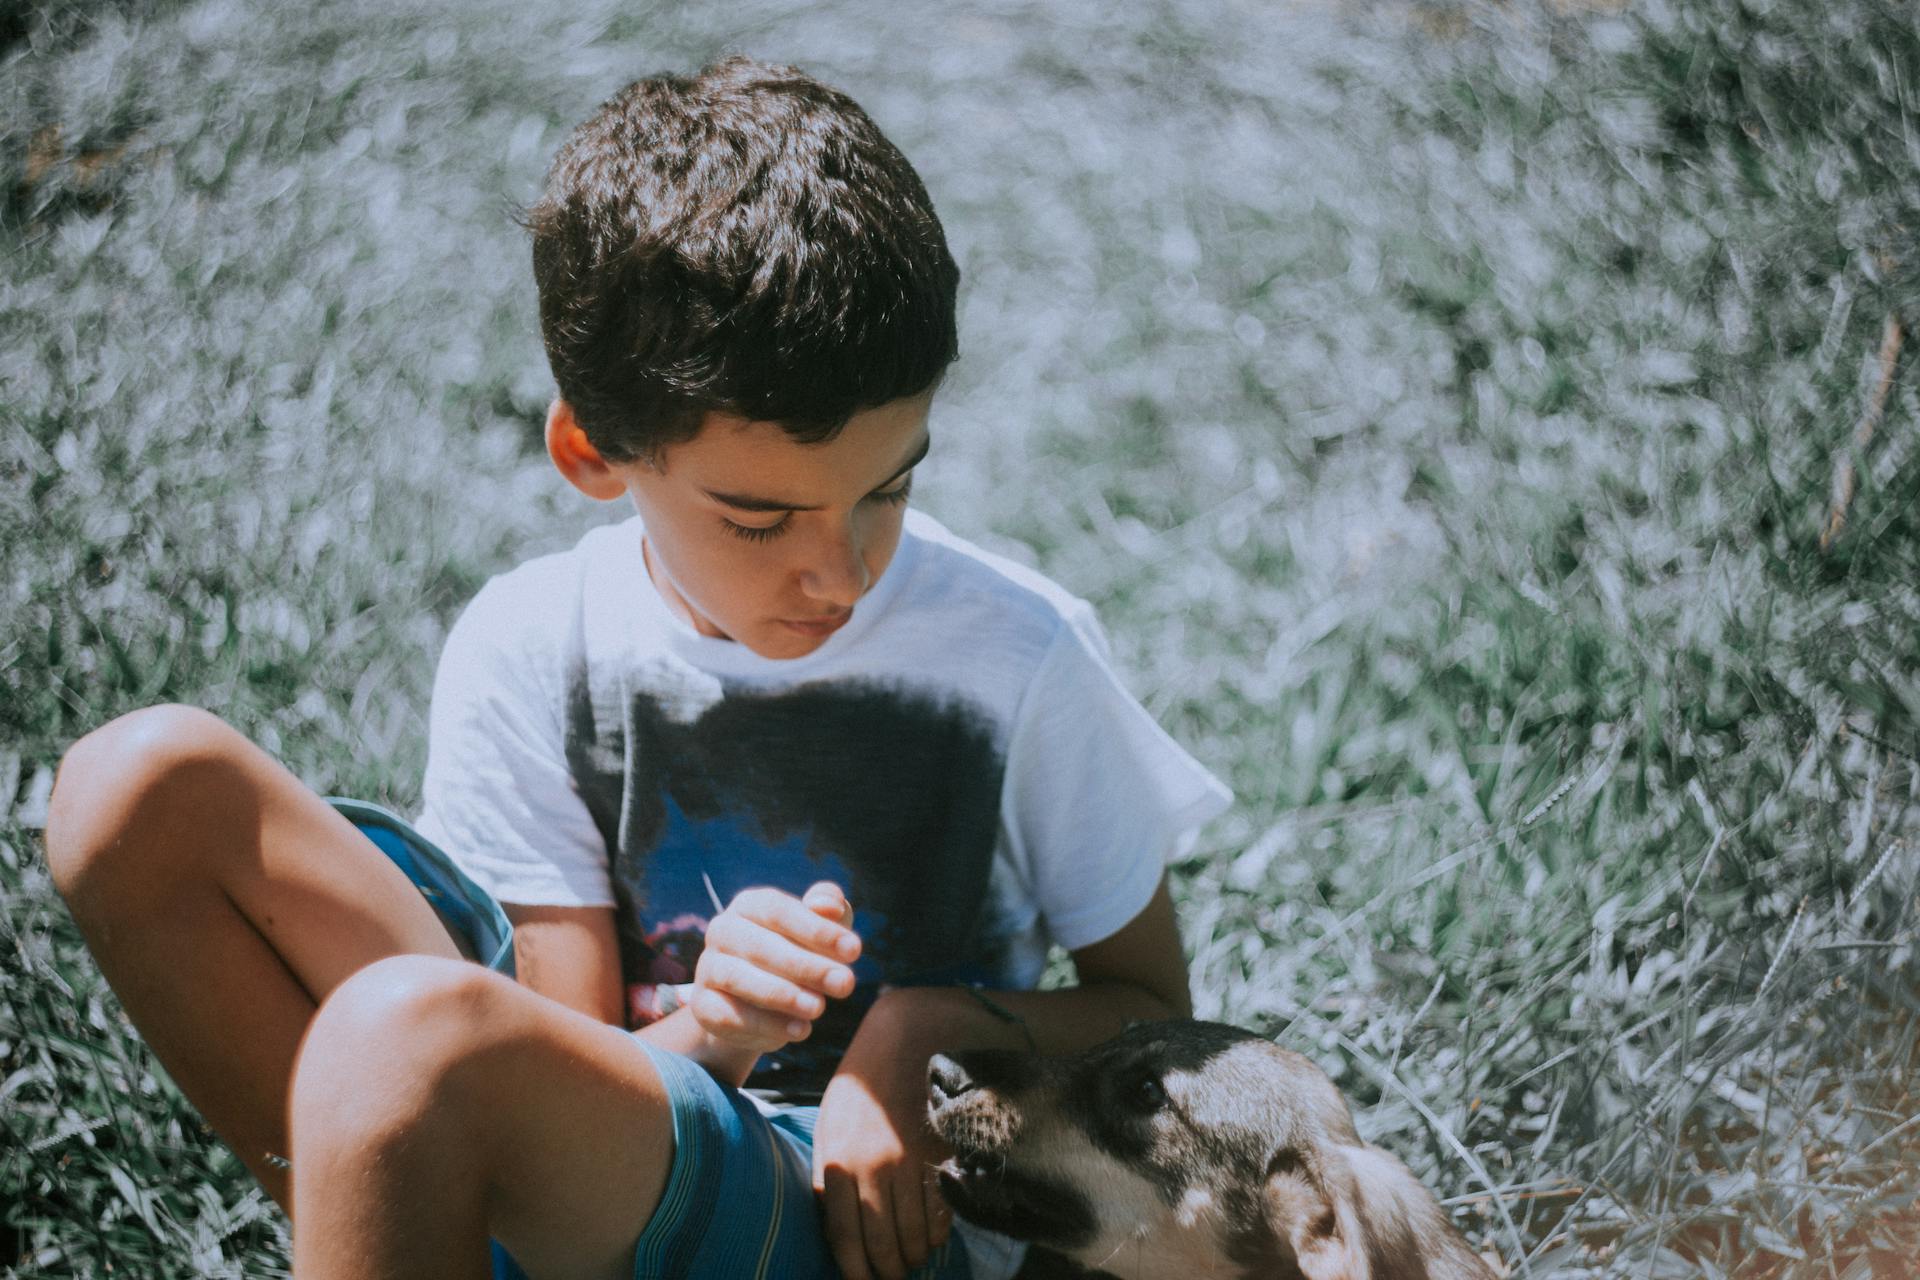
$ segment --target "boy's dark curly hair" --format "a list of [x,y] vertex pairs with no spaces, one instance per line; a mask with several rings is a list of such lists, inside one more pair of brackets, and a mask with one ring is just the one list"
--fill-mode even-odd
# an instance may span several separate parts
[[802,443],[829,439],[858,411],[933,388],[957,353],[955,307],[958,272],[923,184],[904,157],[850,98],[795,69],[733,56],[690,77],[663,73],[631,84],[575,129],[554,160],[542,199],[528,212],[544,342],[558,388],[597,451],[614,462],[651,459],[664,446],[693,438],[709,410],[777,424]]

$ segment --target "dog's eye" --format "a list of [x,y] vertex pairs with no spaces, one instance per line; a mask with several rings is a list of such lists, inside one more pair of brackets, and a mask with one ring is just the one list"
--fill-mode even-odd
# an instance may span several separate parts
[[1167,1097],[1164,1087],[1158,1077],[1153,1075],[1140,1075],[1128,1083],[1123,1094],[1126,1103],[1143,1112],[1157,1111],[1167,1103]]

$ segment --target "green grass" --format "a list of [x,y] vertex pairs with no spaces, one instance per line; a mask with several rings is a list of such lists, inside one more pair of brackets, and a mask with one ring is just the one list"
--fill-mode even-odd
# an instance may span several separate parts
[[[127,1028],[45,879],[36,816],[63,746],[111,715],[164,698],[212,706],[322,789],[413,805],[432,665],[447,624],[484,577],[607,518],[566,492],[531,446],[547,395],[523,243],[511,220],[568,125],[630,76],[739,49],[798,62],[853,91],[922,169],[964,268],[962,359],[942,396],[918,500],[959,530],[1040,566],[1099,605],[1135,690],[1241,797],[1180,873],[1180,904],[1202,1012],[1266,1030],[1321,1060],[1358,1104],[1363,1130],[1407,1158],[1475,1236],[1536,1275],[1893,1277],[1920,1255],[1913,812],[1920,795],[1920,414],[1906,341],[1881,392],[1885,329],[1920,319],[1911,232],[1920,225],[1919,38],[1894,0],[1371,6],[1364,17],[1257,5],[731,5],[692,9],[336,6],[293,12],[210,0],[196,5],[13,5],[0,23],[0,623],[0,1254],[6,1274],[271,1275],[285,1270],[285,1233]],[[1821,549],[1842,467],[1855,475],[1839,537]]]

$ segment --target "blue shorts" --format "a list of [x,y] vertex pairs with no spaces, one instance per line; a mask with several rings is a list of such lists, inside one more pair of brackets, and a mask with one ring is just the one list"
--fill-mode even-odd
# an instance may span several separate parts
[[330,796],[329,803],[368,837],[416,886],[450,931],[480,963],[509,976],[515,976],[512,927],[497,901],[455,865],[448,855],[425,838],[404,819],[376,804]]
[[[811,1185],[811,1149],[816,1107],[762,1109],[750,1096],[720,1083],[689,1058],[640,1041],[662,1078],[671,1104],[674,1154],[662,1200],[636,1243],[634,1280],[839,1280]],[[482,963],[512,975],[512,929],[499,905],[403,819],[377,806],[335,799],[331,802],[401,868]],[[957,1231],[914,1276],[918,1280],[971,1280],[967,1252]],[[495,1280],[528,1280],[523,1271],[497,1242],[492,1245]]]

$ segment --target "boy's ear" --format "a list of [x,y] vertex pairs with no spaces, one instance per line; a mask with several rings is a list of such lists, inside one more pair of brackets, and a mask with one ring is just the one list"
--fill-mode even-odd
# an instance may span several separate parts
[[556,398],[549,408],[545,430],[545,442],[549,456],[556,468],[574,487],[595,500],[610,501],[624,496],[627,491],[625,478],[595,449],[578,423],[571,407],[564,399]]

